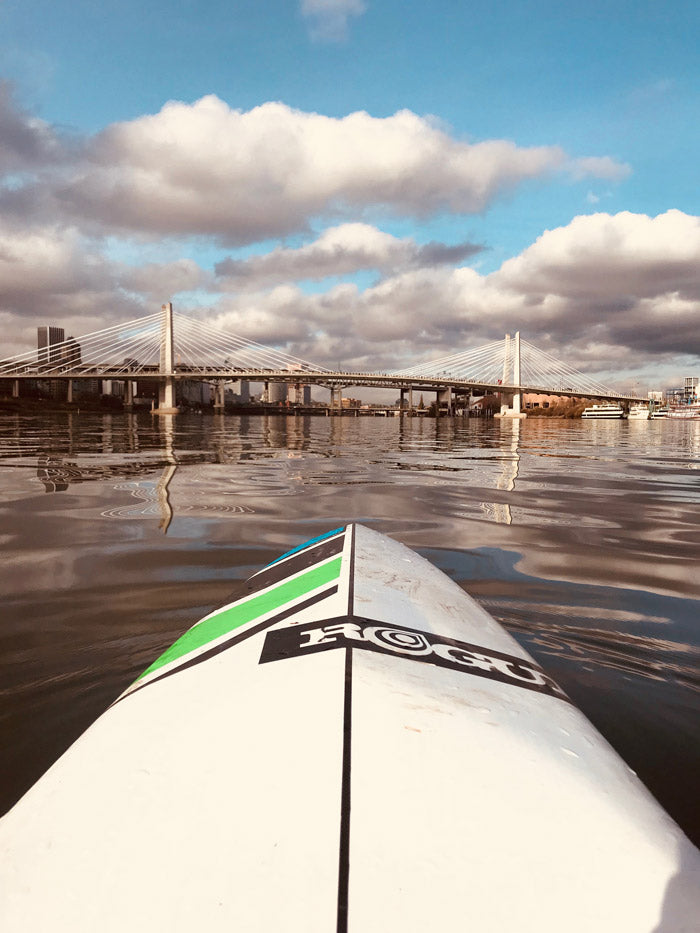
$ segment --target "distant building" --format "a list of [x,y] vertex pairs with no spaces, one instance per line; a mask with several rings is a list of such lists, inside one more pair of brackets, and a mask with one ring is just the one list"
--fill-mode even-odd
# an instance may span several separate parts
[[287,387],[285,383],[272,382],[266,383],[264,392],[263,401],[272,404],[281,404],[285,402],[287,398]]
[[187,406],[200,408],[211,404],[211,386],[199,380],[183,380],[178,383],[177,390],[178,400],[184,402]]
[[77,340],[70,335],[65,341],[60,350],[61,361],[69,366],[76,365],[81,362],[81,347]]
[[685,377],[684,384],[684,397],[687,399],[693,399],[697,397],[697,392],[700,381],[699,377]]
[[73,381],[73,392],[74,396],[79,396],[83,397],[88,396],[99,396],[102,392],[102,382],[98,379],[78,379]]
[[239,380],[234,382],[227,384],[225,392],[227,398],[232,404],[245,405],[250,402],[250,383],[243,380]]
[[58,349],[58,345],[63,344],[65,340],[65,333],[64,329],[56,326],[39,326],[37,330],[38,363],[45,366],[62,362],[62,349]]
[[289,386],[289,400],[291,404],[298,405],[309,406],[311,403],[311,386],[298,383],[295,383]]
[[125,383],[120,380],[102,380],[102,394],[122,398],[125,393]]
[[648,393],[648,400],[660,403],[664,401],[665,393],[661,390],[650,390]]

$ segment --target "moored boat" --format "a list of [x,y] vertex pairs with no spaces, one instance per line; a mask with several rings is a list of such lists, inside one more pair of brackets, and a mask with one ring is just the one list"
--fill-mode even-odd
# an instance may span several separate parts
[[0,822],[0,928],[4,933],[148,930],[316,933],[422,933],[426,930],[543,933],[678,933],[695,930],[700,911],[700,853],[557,684],[501,626],[455,583],[411,550],[361,525],[346,525],[294,548],[248,579],[233,601],[205,616],[158,657]]
[[693,401],[687,403],[669,406],[667,417],[670,419],[685,420],[700,420],[700,401]]
[[594,419],[598,420],[615,419],[620,419],[624,417],[624,410],[620,405],[610,404],[596,404],[585,409],[582,413],[581,417],[585,419]]
[[653,409],[650,416],[653,419],[658,419],[667,418],[669,409],[668,406],[665,405],[660,407]]
[[650,409],[648,405],[640,404],[631,405],[628,414],[628,420],[648,420],[650,417]]

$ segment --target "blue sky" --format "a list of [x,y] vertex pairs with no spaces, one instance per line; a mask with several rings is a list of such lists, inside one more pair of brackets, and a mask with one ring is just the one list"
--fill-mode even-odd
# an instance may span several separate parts
[[[13,349],[26,341],[49,307],[78,333],[166,300],[209,309],[213,321],[320,362],[344,351],[359,365],[401,363],[517,327],[578,365],[625,378],[670,379],[678,367],[695,366],[700,344],[693,324],[700,309],[698,199],[700,6],[689,2],[400,2],[396,0],[181,0],[177,2],[0,0],[0,80],[6,81],[4,184],[2,247],[23,259],[19,265],[0,264],[0,311]],[[49,251],[51,274],[31,275],[33,248],[38,268]],[[217,198],[231,205],[231,222],[218,209]],[[466,247],[449,264],[447,247]],[[393,115],[405,111],[413,118],[399,125]],[[426,303],[431,307],[431,327],[423,327]],[[24,272],[35,288],[18,286]],[[163,116],[168,100],[182,105]],[[364,111],[371,121],[347,119]],[[261,158],[265,172],[249,169]],[[263,106],[280,101],[285,111]]]

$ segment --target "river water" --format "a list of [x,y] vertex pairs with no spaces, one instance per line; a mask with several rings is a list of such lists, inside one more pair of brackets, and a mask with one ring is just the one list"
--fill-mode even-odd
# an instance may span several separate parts
[[351,520],[362,522],[413,547],[457,581],[511,631],[589,717],[694,841],[700,845],[700,569],[700,423],[568,421],[542,418],[519,421],[329,417],[186,415],[176,416],[65,413],[52,415],[0,414],[0,585],[3,596],[0,629],[0,813],[5,811],[144,668],[187,627],[227,597],[236,582],[300,542]]

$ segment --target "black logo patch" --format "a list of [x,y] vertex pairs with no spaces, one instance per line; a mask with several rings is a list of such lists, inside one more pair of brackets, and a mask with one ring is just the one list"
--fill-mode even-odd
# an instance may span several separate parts
[[532,690],[562,699],[569,700],[563,690],[537,664],[507,654],[449,638],[356,616],[348,616],[274,629],[267,632],[259,663],[265,663],[340,648],[358,648],[411,659]]

